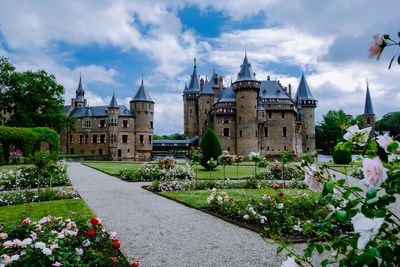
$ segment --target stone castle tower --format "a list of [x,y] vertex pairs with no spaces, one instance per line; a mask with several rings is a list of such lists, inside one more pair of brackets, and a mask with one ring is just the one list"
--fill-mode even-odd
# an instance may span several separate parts
[[365,100],[364,113],[362,114],[363,120],[363,128],[369,127],[373,127],[372,128],[370,135],[371,138],[375,137],[375,116],[374,112],[370,95],[369,86],[367,82],[366,96]]
[[315,149],[315,109],[318,102],[313,97],[303,73],[300,81],[295,98],[292,99],[292,86],[285,87],[278,81],[272,81],[268,76],[267,80],[257,80],[250,63],[246,52],[236,80],[228,87],[223,86],[222,78],[214,71],[210,79],[206,78],[204,84],[199,79],[195,62],[189,85],[183,91],[184,113],[184,129],[188,139],[197,136],[201,137],[207,128],[212,128],[218,137],[224,150],[245,156],[252,152],[259,152],[265,155],[276,156],[282,151],[295,149],[299,153],[313,153]]

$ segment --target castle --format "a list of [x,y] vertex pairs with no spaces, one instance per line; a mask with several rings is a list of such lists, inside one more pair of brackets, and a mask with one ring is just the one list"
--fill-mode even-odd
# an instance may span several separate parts
[[60,136],[61,153],[70,154],[91,154],[104,155],[110,159],[125,159],[150,160],[151,156],[153,139],[153,125],[154,103],[143,84],[143,79],[140,87],[130,103],[130,109],[123,105],[118,105],[116,98],[114,93],[108,106],[99,106],[89,107],[84,96],[85,92],[82,87],[81,77],[76,92],[76,97],[71,99],[71,105],[65,106],[63,110],[64,115],[71,117],[77,117],[75,125],[76,131],[71,131],[68,127]]
[[309,154],[315,152],[315,109],[318,102],[312,95],[303,73],[295,97],[292,99],[292,88],[290,84],[286,88],[278,81],[273,81],[269,77],[264,81],[257,80],[251,66],[246,53],[236,80],[229,87],[223,88],[223,77],[214,72],[209,81],[208,78],[199,80],[195,58],[193,71],[188,87],[186,84],[183,91],[184,113],[184,131],[188,139],[197,136],[201,137],[209,127],[214,130],[220,141],[223,150],[227,150],[231,153],[248,156],[250,152],[259,152],[266,156],[275,156],[286,150],[295,150],[300,154],[305,153]]

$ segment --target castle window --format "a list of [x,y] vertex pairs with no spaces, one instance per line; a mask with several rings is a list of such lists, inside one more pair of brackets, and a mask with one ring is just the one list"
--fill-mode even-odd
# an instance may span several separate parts
[[100,143],[105,143],[105,134],[101,134],[100,137]]
[[150,128],[153,129],[153,121],[150,121]]
[[224,131],[223,136],[230,136],[229,129],[230,128],[224,128]]
[[207,101],[207,104],[209,104],[209,101]]
[[85,135],[85,144],[88,144],[89,142],[89,136],[87,135]]
[[69,135],[69,144],[72,144],[73,142],[73,136],[71,135]]
[[265,127],[264,130],[264,137],[268,137],[269,133],[268,131],[268,127]]
[[370,124],[370,118],[367,118],[367,124]]
[[93,136],[92,139],[93,137],[92,143],[97,143],[97,135],[93,135]]
[[123,120],[123,126],[121,127],[127,128],[128,126],[128,120]]
[[102,155],[103,153],[103,151],[100,147],[99,151],[99,155]]
[[285,145],[284,147],[284,151],[286,151],[287,147]]
[[110,124],[110,126],[117,126],[117,117],[116,116],[112,116],[109,118]]
[[285,118],[285,112],[282,111],[281,114],[282,118]]
[[83,135],[80,135],[79,139],[79,143],[82,144],[83,142]]
[[117,134],[113,133],[111,134],[110,135],[110,142],[113,143],[117,142]]
[[148,143],[151,144],[152,142],[152,136],[150,134],[148,138]]
[[268,113],[268,118],[272,118],[272,112],[270,110]]
[[306,140],[310,139],[309,138],[307,134],[306,136]]
[[308,146],[307,149],[308,152],[310,150]]
[[224,125],[225,124],[228,124],[230,122],[228,117],[226,115],[223,120]]
[[82,128],[90,128],[91,126],[91,121],[89,120],[84,120],[82,124]]
[[208,125],[207,120],[205,120],[205,124],[203,125],[207,126]]
[[100,120],[100,128],[102,128],[106,127],[106,125],[105,120]]
[[283,137],[287,137],[287,129],[288,128],[284,127],[282,129],[282,135]]
[[240,130],[239,135],[241,138],[243,135],[242,130]]
[[128,135],[122,135],[122,143],[128,143]]
[[205,109],[205,114],[207,114],[207,109]]
[[268,147],[267,145],[267,151],[271,150],[270,149],[269,145]]
[[255,136],[258,137],[258,130],[255,131]]
[[69,153],[74,154],[74,149],[72,147],[70,151],[72,151]]
[[190,115],[192,115],[192,109],[189,110]]
[[230,147],[228,147],[227,151],[230,152]]
[[139,135],[139,143],[142,144],[144,143],[144,135]]
[[142,109],[144,109],[144,103],[142,103]]

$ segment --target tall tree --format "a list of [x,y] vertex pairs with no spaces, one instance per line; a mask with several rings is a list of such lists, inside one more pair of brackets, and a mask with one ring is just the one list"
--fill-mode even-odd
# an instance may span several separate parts
[[55,76],[43,70],[34,71],[17,72],[10,62],[5,57],[0,57],[0,86],[1,90],[0,101],[2,105],[10,114],[10,116],[6,123],[8,126],[31,127],[44,126],[52,128],[59,132],[66,127],[67,120],[62,112],[64,101],[62,96],[64,92],[64,87],[57,83]]
[[339,142],[343,141],[343,136],[346,132],[346,128],[350,126],[349,120],[346,114],[341,110],[337,111],[333,110],[329,110],[323,117],[323,122],[316,126],[316,140],[317,148],[321,149],[326,153],[331,153],[335,145]]
[[390,131],[390,135],[396,137],[397,140],[400,140],[400,112],[391,112],[384,115],[381,120],[377,121],[375,127],[376,125],[376,130],[380,132],[386,131]]
[[350,121],[350,125],[358,125],[359,128],[362,128],[363,126],[363,116],[364,115],[360,114],[358,115]]

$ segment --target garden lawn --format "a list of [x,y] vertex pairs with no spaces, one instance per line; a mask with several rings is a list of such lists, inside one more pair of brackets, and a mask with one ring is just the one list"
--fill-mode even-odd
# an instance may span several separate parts
[[142,166],[144,162],[139,162],[135,163],[131,162],[85,162],[84,165],[97,169],[111,175],[120,175],[120,171],[126,168],[129,169],[137,170],[138,169]]
[[0,223],[6,227],[16,223],[20,223],[23,218],[29,217],[34,220],[38,220],[44,216],[51,215],[57,217],[66,217],[72,212],[77,212],[81,211],[85,215],[89,215],[94,213],[91,210],[82,199],[66,199],[68,200],[47,201],[43,202],[31,203],[15,205],[0,207]]
[[[218,189],[217,193],[225,192],[229,197],[229,198],[234,200],[239,199],[251,198],[260,199],[265,194],[270,194],[272,197],[277,195],[281,192],[283,192],[287,198],[299,196],[297,195],[300,190],[302,194],[307,193],[310,199],[314,198],[316,200],[319,196],[320,193],[315,193],[307,189],[282,189],[278,190],[272,189]],[[160,194],[167,196],[184,203],[197,208],[205,207],[209,206],[206,200],[211,195],[211,190],[195,190],[191,191],[183,191],[161,192]],[[247,192],[245,197],[244,192]]]
[[15,169],[19,166],[29,166],[27,165],[2,165],[4,166],[0,166],[0,171],[5,170],[17,170]]

